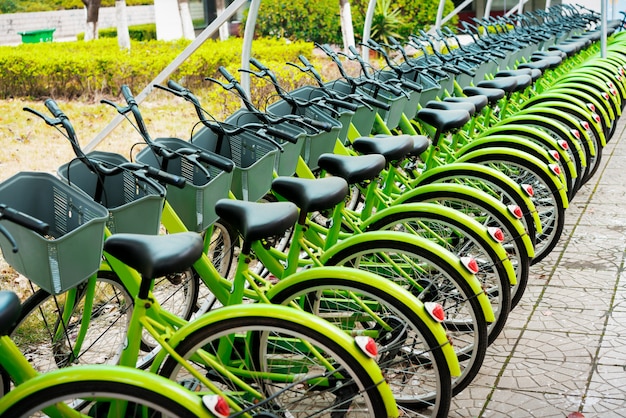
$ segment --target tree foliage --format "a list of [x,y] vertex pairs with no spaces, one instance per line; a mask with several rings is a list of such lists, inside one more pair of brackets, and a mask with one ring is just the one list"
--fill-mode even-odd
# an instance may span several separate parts
[[[406,39],[410,33],[416,33],[422,28],[425,32],[435,23],[439,4],[439,0],[394,0],[390,2],[383,0],[377,0],[377,11],[375,12],[372,27],[372,34],[376,30],[383,32],[390,30],[384,27],[380,28],[376,25],[392,24],[395,28],[394,32],[401,37],[398,40]],[[356,34],[362,34],[369,0],[351,0],[352,10]],[[446,0],[443,15],[444,17],[454,10],[454,4],[452,0]],[[456,16],[446,23],[449,27],[455,27],[459,18]],[[388,15],[395,15],[400,22],[390,19]],[[389,3],[386,8],[384,3]]]
[[256,34],[265,37],[285,38],[292,40],[301,40],[324,43],[341,43],[341,32],[339,16],[339,0],[293,0],[288,2],[274,1],[262,1],[260,6],[256,23]]

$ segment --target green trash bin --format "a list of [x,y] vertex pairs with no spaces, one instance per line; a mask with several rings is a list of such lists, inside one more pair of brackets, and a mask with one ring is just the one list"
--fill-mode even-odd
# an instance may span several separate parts
[[32,43],[49,42],[53,42],[53,34],[56,29],[54,27],[49,29],[43,29],[30,31],[18,32],[18,33],[22,38],[22,43]]

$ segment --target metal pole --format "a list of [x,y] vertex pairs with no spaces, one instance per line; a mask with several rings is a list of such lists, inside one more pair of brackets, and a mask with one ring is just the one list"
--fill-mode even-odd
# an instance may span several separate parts
[[[155,84],[161,84],[191,55],[210,37],[219,30],[219,27],[225,23],[228,19],[236,13],[239,8],[245,4],[248,0],[235,0],[224,12],[208,25],[190,45],[186,48],[159,74],[135,97],[138,104],[142,102],[153,90]],[[114,119],[84,148],[85,152],[90,152],[124,120],[124,116],[117,114]]]
[[607,54],[607,20],[608,4],[608,0],[602,0],[601,3],[601,54],[602,58],[606,58]]

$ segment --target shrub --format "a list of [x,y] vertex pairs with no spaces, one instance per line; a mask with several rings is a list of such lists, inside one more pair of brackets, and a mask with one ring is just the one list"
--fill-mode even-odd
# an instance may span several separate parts
[[[296,39],[322,43],[341,43],[341,33],[339,17],[339,0],[293,0],[288,2],[272,1],[261,2],[256,23],[256,33],[260,36],[265,37],[284,38],[292,40]],[[246,12],[244,19],[248,17]]]
[[[131,40],[138,41],[144,41],[155,40],[157,39],[156,32],[156,24],[144,24],[142,25],[137,25],[129,26],[129,36]],[[117,28],[107,28],[103,29],[98,29],[98,38],[117,38]],[[78,34],[77,37],[78,40],[84,40],[84,32]]]
[[[0,98],[25,97],[37,98],[44,97],[71,98],[81,97],[88,98],[100,95],[118,95],[121,85],[126,84],[139,92],[176,57],[191,42],[186,40],[172,42],[156,41],[140,42],[132,41],[131,52],[120,50],[115,39],[104,38],[88,42],[54,42],[0,47],[0,71],[3,75],[3,81],[0,85]],[[190,88],[205,87],[210,84],[204,77],[218,77],[217,68],[222,65],[237,77],[241,62],[242,39],[233,38],[223,42],[208,40],[172,75],[172,79],[178,80]],[[311,56],[313,45],[305,42],[293,42],[287,43],[283,40],[273,40],[257,39],[253,44],[252,55],[277,73],[286,89],[292,89],[305,83],[306,76],[284,63],[297,60],[297,55]],[[253,80],[259,93],[272,91],[261,80]]]
[[[419,29],[426,31],[431,27],[436,20],[439,0],[394,0],[391,4],[393,10],[398,10],[399,17],[404,24],[399,27],[396,31],[400,37],[399,42],[403,39],[407,39],[409,34],[414,33],[418,33]],[[355,29],[355,34],[358,38],[363,32],[363,28],[369,0],[351,0],[352,12]],[[454,10],[454,5],[452,0],[446,0],[443,16],[445,16]],[[458,20],[457,15],[447,22],[447,26],[455,28]],[[374,21],[382,19],[374,15]],[[384,0],[378,0],[378,3],[384,3]]]

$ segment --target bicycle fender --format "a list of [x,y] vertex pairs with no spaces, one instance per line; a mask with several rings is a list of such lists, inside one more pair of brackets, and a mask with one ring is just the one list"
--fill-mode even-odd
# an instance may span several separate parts
[[[614,101],[618,103],[624,100],[625,95],[624,90],[624,86],[622,82],[618,81],[614,74],[618,74],[615,68],[611,69],[607,61],[602,62],[597,59],[595,62],[587,64],[574,70],[563,78],[565,80],[570,80],[576,83],[581,79],[585,80],[586,84],[595,86],[600,90],[610,93]],[[594,83],[590,83],[590,81],[594,81]]]
[[[535,109],[537,108],[544,111],[559,110],[573,118],[579,116],[584,118],[584,120],[579,120],[578,123],[581,131],[586,131],[583,125],[583,121],[589,124],[589,130],[593,129],[594,132],[603,146],[606,146],[606,138],[599,120],[595,120],[591,111],[585,107],[583,102],[581,100],[577,105],[566,101],[554,99],[554,100],[537,101],[529,105],[531,106],[525,106],[522,111]],[[572,115],[569,111],[575,113],[577,116]],[[559,94],[553,93],[552,95],[560,96]],[[595,148],[593,152],[597,152]]]
[[605,99],[600,100],[597,95],[581,90],[580,86],[564,84],[563,84],[552,87],[549,91],[560,92],[579,98],[585,102],[592,103],[595,107],[595,111],[601,115],[605,121],[607,126],[610,126],[611,122],[615,117],[613,113],[613,106]]
[[490,149],[473,151],[460,157],[460,160],[468,162],[474,162],[487,161],[492,157],[495,152],[502,154],[514,156],[528,161],[548,175],[554,182],[554,188],[553,192],[557,192],[565,208],[569,206],[565,185],[560,181],[560,176],[556,174],[545,164],[536,158],[526,153],[507,148],[495,147]]
[[517,278],[509,257],[503,246],[490,234],[486,227],[463,213],[454,209],[445,206],[432,203],[421,202],[415,203],[407,203],[400,205],[389,207],[377,212],[362,224],[363,230],[368,231],[369,226],[383,220],[387,217],[397,214],[409,213],[412,216],[418,216],[423,212],[425,217],[436,215],[441,218],[447,218],[455,221],[461,223],[482,239],[487,242],[493,243],[492,247],[498,258],[502,263],[509,277],[510,284],[513,285],[517,284]]
[[[573,75],[569,75],[561,80],[556,85],[555,83],[554,88],[564,87],[569,88],[576,88],[584,91],[593,96],[601,102],[603,101],[609,103],[608,109],[610,113],[610,118],[618,118],[621,114],[621,97],[617,97],[617,91],[613,91],[606,85],[598,85],[594,83],[584,82],[581,81],[581,77],[576,77]],[[597,81],[598,84],[606,84],[601,81]]]
[[[595,147],[588,134],[588,130],[584,128],[582,121],[577,120],[570,114],[562,110],[538,105],[522,110],[517,114],[522,115],[538,115],[549,119],[551,118],[557,120],[571,129],[576,129],[582,138],[576,138],[575,134],[571,135],[578,140],[575,141],[576,144],[586,143],[590,150],[592,156],[596,155]],[[586,163],[586,156],[583,149],[582,155],[585,159]]]
[[[574,162],[569,155],[554,139],[543,132],[531,126],[527,126],[519,125],[512,121],[510,126],[505,125],[495,126],[491,129],[489,134],[477,140],[477,145],[470,144],[458,152],[458,157],[473,150],[480,149],[487,149],[490,147],[509,147],[526,152],[547,164],[560,163],[566,165],[573,178],[577,177],[578,173]],[[558,155],[558,162],[548,151],[553,149]],[[562,182],[566,184],[565,174],[561,173],[560,177]]]
[[482,201],[486,202],[499,213],[510,221],[514,228],[518,237],[521,237],[525,248],[530,257],[534,257],[534,246],[521,220],[517,219],[511,214],[503,203],[490,195],[484,192],[465,185],[446,183],[433,183],[416,187],[401,196],[393,202],[392,206],[428,199],[451,193],[466,195],[473,197],[478,197]]
[[[604,125],[609,126],[611,122],[603,107],[593,98],[583,95],[582,99],[576,90],[572,91],[571,89],[560,88],[558,89],[552,89],[530,99],[523,105],[523,108],[529,107],[536,103],[559,102],[570,103],[578,107],[579,110],[590,110],[587,104],[593,104],[595,107],[595,113],[604,121]],[[605,134],[602,128],[601,130],[603,138]],[[606,142],[606,138],[604,138],[603,142]],[[600,123],[599,120],[594,122]]]
[[[125,366],[99,365],[80,365],[82,366],[57,369],[39,375],[16,387],[2,397],[0,404],[0,416],[4,416],[5,410],[24,397],[46,390],[64,382],[88,382],[96,379],[102,381],[121,382],[139,387],[148,387],[153,388],[157,385],[162,388],[163,393],[167,393],[169,397],[184,402],[187,407],[194,412],[194,416],[210,418],[214,416],[204,407],[201,397],[194,394],[177,383],[156,374]],[[72,412],[64,411],[69,414],[77,413],[67,405],[63,405],[60,409],[66,408]]]
[[[541,131],[531,126],[527,126],[516,124],[525,122],[523,120],[516,122],[512,121],[510,125],[502,125],[493,127],[490,136],[480,137],[480,148],[485,149],[489,147],[507,147],[511,146],[517,150],[526,152],[547,164],[563,164],[572,175],[573,179],[579,175],[575,163],[565,149],[562,148],[553,138]],[[458,156],[462,155],[477,147],[469,147],[462,148],[463,152],[459,151]],[[567,186],[566,174],[562,172],[559,176],[562,182]],[[548,152],[548,150],[554,150],[558,155],[558,160]]]
[[394,231],[371,231],[360,234],[356,234],[340,241],[322,254],[319,260],[324,264],[338,252],[355,245],[379,240],[386,241],[396,241],[402,243],[408,243],[422,248],[431,253],[436,254],[438,258],[454,268],[469,285],[477,296],[485,316],[488,322],[493,322],[495,319],[494,313],[488,298],[482,289],[480,281],[464,267],[459,257],[435,243],[425,238],[406,233]]
[[447,337],[444,327],[433,319],[426,310],[423,303],[412,294],[397,284],[371,272],[352,268],[329,266],[324,266],[300,271],[280,281],[269,289],[266,295],[270,301],[276,300],[279,295],[287,289],[293,286],[297,286],[302,283],[314,283],[320,280],[332,279],[339,282],[352,283],[373,283],[380,289],[402,303],[407,306],[414,306],[413,310],[432,332],[442,349],[451,372],[452,376],[459,376],[461,372],[457,356]]
[[[421,186],[438,182],[442,175],[452,175],[462,176],[467,175],[464,173],[477,171],[483,173],[487,170],[494,178],[513,189],[518,191],[518,195],[532,217],[538,234],[541,232],[541,222],[539,218],[537,210],[534,203],[521,186],[503,173],[497,170],[484,166],[456,160],[454,163],[432,168],[421,174],[414,183],[414,187]],[[436,183],[440,185],[445,183]],[[472,188],[469,190],[476,190]]]
[[547,138],[544,133],[536,130],[531,126],[525,126],[512,123],[508,125],[495,126],[489,129],[489,132],[485,131],[485,136],[482,136],[459,150],[458,155],[460,156],[476,149],[482,149],[495,146],[498,147],[511,147],[517,150],[526,152],[538,158],[547,164],[557,163],[557,160],[547,150],[554,150],[558,155],[559,161],[566,164],[570,167],[574,167],[573,162],[569,155],[552,137]]
[[533,142],[544,144],[544,148],[557,150],[562,158],[566,156],[567,160],[571,160],[568,153],[555,138],[548,133],[544,131],[540,128],[553,129],[558,132],[567,139],[568,145],[573,148],[572,152],[576,153],[582,158],[586,166],[586,158],[579,141],[570,130],[557,120],[557,122],[543,115],[534,113],[529,110],[524,110],[500,122],[493,127],[494,131],[503,130],[507,127],[511,128],[511,124],[516,126],[513,127],[514,131],[529,134],[534,141]]

